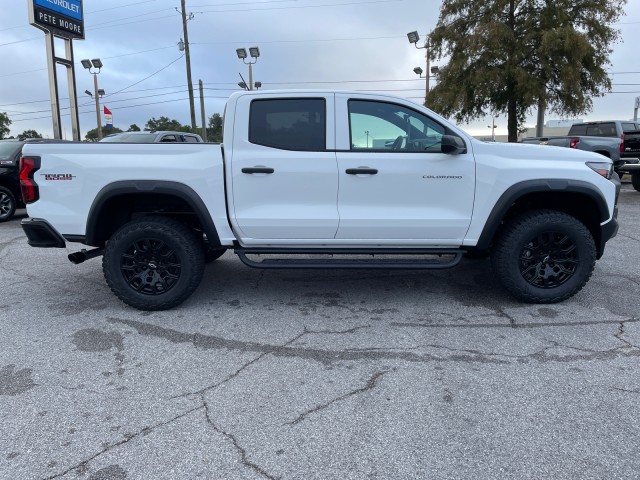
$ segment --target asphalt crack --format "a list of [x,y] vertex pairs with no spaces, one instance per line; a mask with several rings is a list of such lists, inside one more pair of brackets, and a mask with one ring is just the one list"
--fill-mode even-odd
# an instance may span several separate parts
[[374,389],[377,385],[381,377],[389,371],[381,371],[373,374],[369,379],[364,386],[335,398],[323,404],[318,405],[307,411],[301,414],[293,420],[282,425],[296,425],[306,419],[308,416],[325,409],[336,403],[347,399],[351,397]]
[[57,474],[43,478],[43,480],[50,480],[62,477],[69,473],[79,469],[83,469],[92,461],[116,448],[126,444],[135,439],[141,436],[145,436],[157,429],[170,424],[173,422],[205,408],[204,404],[188,410],[164,422],[159,423],[150,427],[145,427],[135,433],[126,435],[124,439],[118,442],[112,443],[108,445],[99,452],[75,465]]
[[211,417],[208,404],[203,393],[201,397],[203,403],[205,414],[205,419],[214,431],[222,435],[229,440],[230,440],[236,450],[240,456],[241,462],[244,465],[264,477],[271,480],[276,480],[279,478],[272,475],[267,472],[261,467],[249,459],[247,452],[241,445],[236,437],[215,424]]

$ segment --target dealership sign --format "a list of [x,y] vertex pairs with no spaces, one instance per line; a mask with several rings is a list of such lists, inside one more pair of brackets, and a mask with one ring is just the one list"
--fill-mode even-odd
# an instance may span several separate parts
[[84,39],[84,24],[82,0],[29,0],[29,18],[31,24],[37,27],[50,32],[59,37],[72,39],[75,38]]

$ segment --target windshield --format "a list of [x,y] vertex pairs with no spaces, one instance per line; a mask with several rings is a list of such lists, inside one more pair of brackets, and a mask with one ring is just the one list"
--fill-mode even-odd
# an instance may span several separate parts
[[8,141],[0,142],[0,159],[4,160],[11,159],[15,154],[19,150],[20,150],[23,144],[22,142],[14,141],[16,142]]
[[140,143],[154,143],[157,135],[156,133],[123,133],[110,136],[104,138],[99,142],[117,142]]

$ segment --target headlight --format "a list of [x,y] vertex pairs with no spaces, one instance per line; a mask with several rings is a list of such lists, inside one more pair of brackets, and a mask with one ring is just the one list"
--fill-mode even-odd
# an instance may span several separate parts
[[612,163],[608,162],[586,162],[586,165],[597,173],[601,175],[607,179],[611,179],[614,171]]

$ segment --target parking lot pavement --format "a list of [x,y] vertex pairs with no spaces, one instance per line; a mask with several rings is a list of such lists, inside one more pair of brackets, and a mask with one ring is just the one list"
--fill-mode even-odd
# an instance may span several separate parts
[[100,258],[72,266],[62,249],[30,249],[16,219],[0,226],[0,332],[0,478],[13,479],[293,479],[638,478],[640,437],[640,317],[640,194],[625,183],[620,199],[620,233],[610,243],[591,280],[580,294],[559,305],[526,305],[511,300],[495,283],[487,260],[466,261],[453,270],[418,272],[352,271],[263,271],[246,268],[230,251],[208,267],[201,287],[186,303],[169,312],[141,312],[123,305],[110,292],[102,276]]

